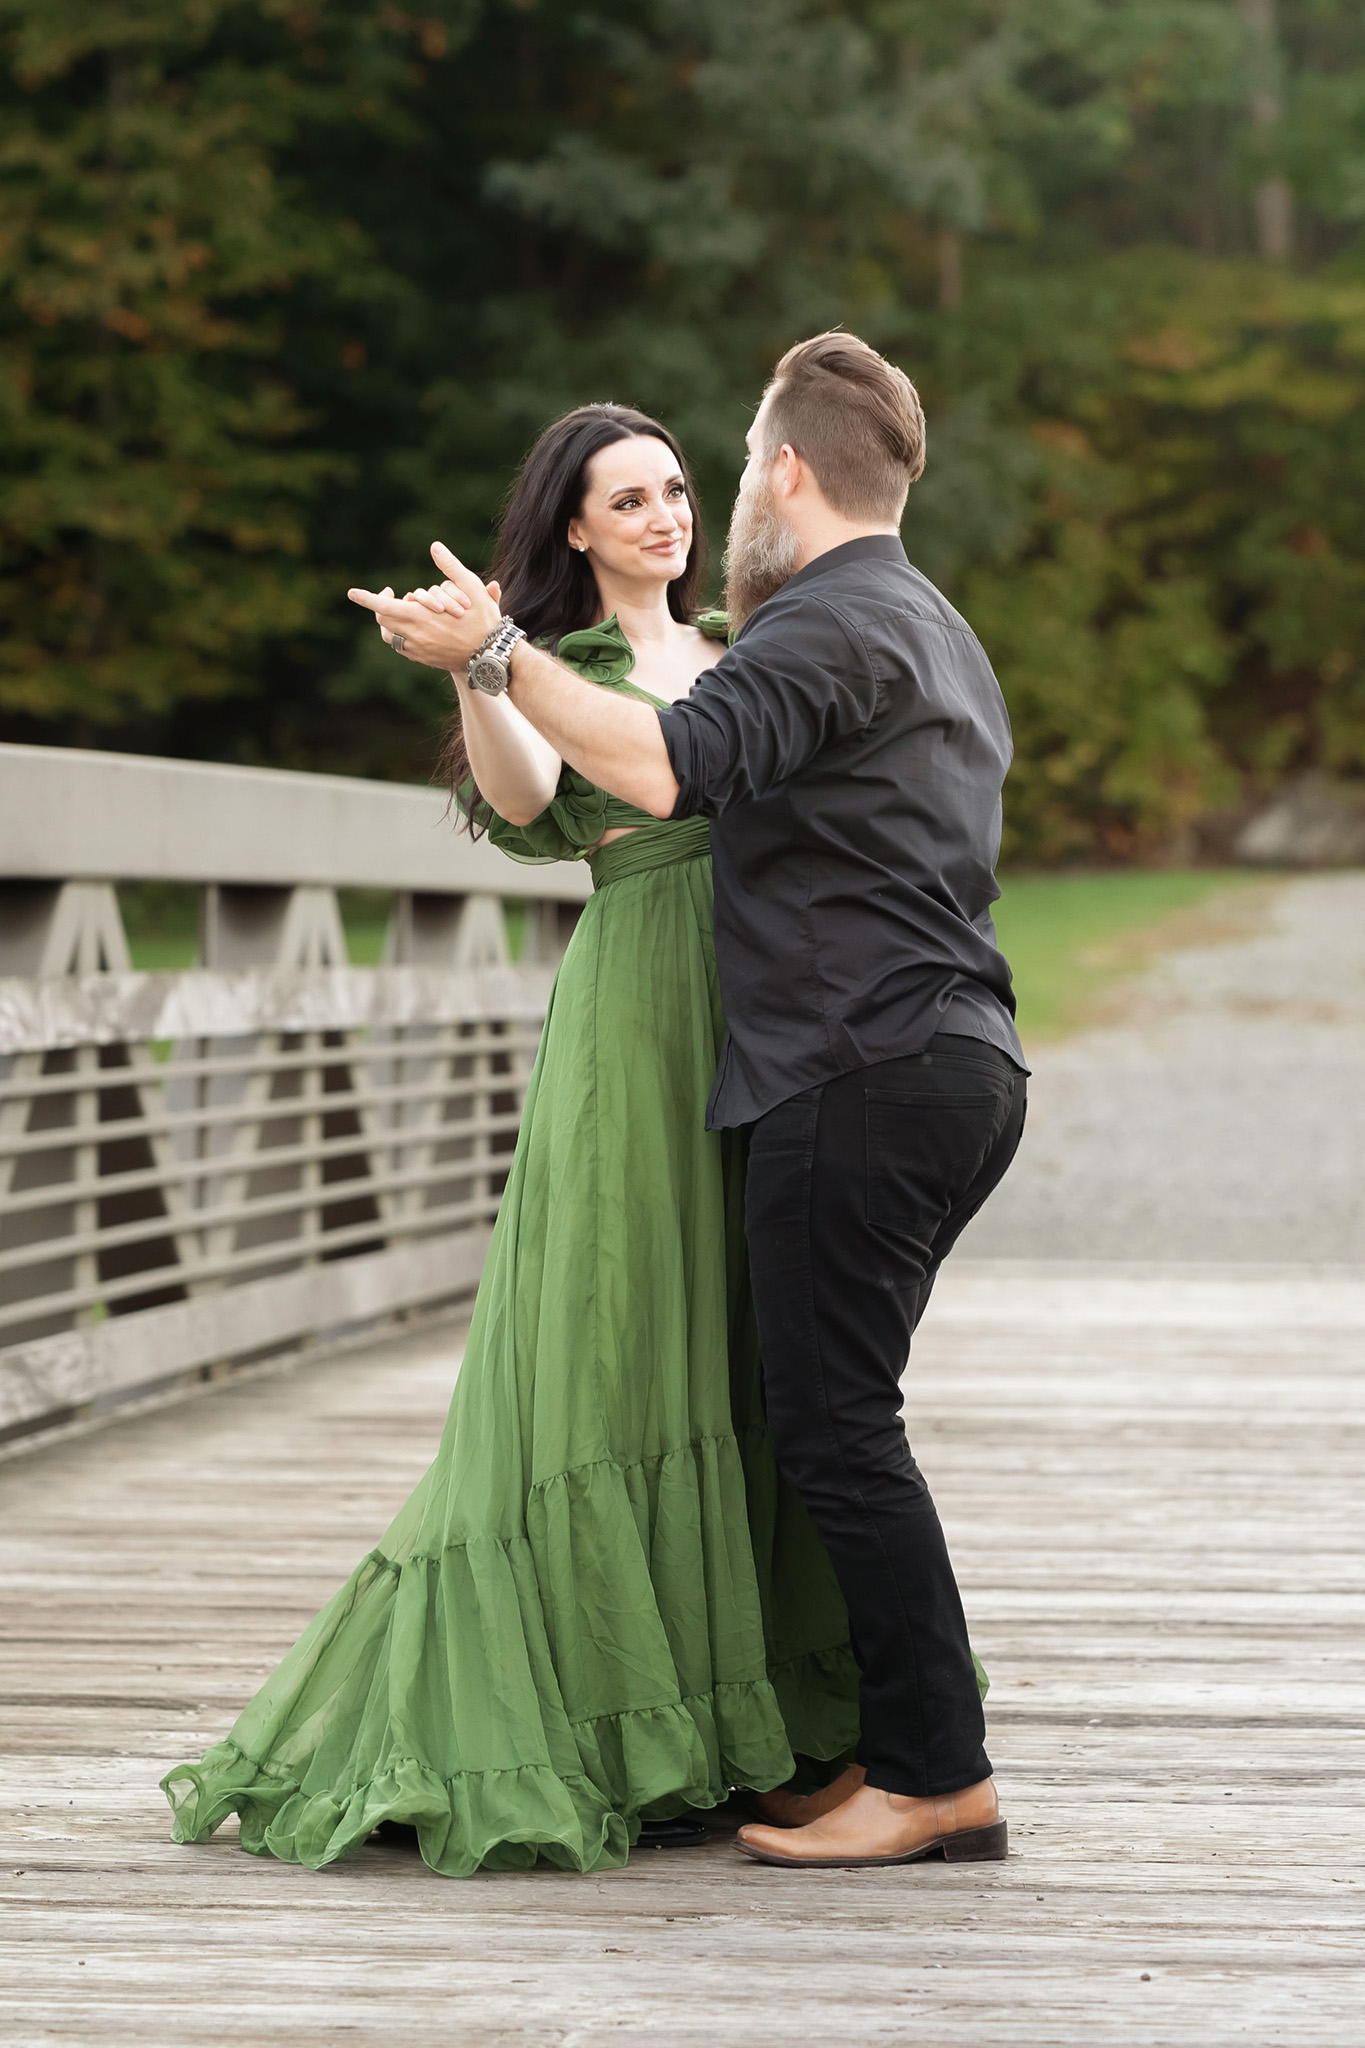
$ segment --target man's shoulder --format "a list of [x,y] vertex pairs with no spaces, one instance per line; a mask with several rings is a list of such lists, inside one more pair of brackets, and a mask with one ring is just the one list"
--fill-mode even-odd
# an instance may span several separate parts
[[745,624],[744,636],[779,632],[794,618],[821,615],[859,634],[874,618],[896,616],[912,628],[916,624],[971,636],[970,625],[935,585],[897,549],[896,555],[844,556],[837,552],[826,568],[817,562],[767,599]]
[[846,575],[828,578],[828,588],[819,593],[832,608],[843,612],[852,620],[877,615],[895,615],[909,622],[971,635],[969,623],[934,584],[912,563],[880,561],[849,563]]
[[784,585],[753,612],[734,643],[752,652],[765,640],[780,642],[790,637],[794,626],[807,639],[813,626],[821,624],[838,640],[866,647],[869,633],[892,624],[911,636],[919,628],[976,641],[970,625],[936,586],[903,556],[898,561],[882,556],[838,561],[822,573],[804,574]]
[[871,670],[881,684],[902,670],[913,670],[925,687],[936,674],[955,678],[954,691],[986,692],[984,701],[996,699],[1000,691],[991,663],[972,626],[928,577],[907,560],[883,561],[848,563],[849,574],[812,581],[830,615],[840,618],[847,636],[860,642]]
[[[842,603],[839,589],[823,589],[820,580],[788,582],[756,607],[732,641],[732,650],[747,655],[755,652],[765,644],[808,644],[813,634],[841,644],[856,638],[846,604]],[[723,655],[716,666],[725,666]]]

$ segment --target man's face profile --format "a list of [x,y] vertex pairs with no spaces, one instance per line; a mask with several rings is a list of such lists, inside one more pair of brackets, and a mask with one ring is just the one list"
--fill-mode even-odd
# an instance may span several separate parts
[[748,435],[750,456],[742,476],[731,519],[726,550],[725,606],[732,631],[738,631],[752,613],[788,581],[798,565],[799,541],[796,532],[781,513],[772,482],[774,460],[766,451],[765,400]]

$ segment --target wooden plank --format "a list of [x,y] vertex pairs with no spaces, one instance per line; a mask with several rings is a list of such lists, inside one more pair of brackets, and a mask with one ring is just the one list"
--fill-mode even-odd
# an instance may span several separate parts
[[987,1268],[946,1274],[906,1384],[912,1438],[941,1503],[979,1649],[994,1677],[987,1714],[1014,1850],[1006,1865],[795,1875],[744,1864],[724,1839],[584,1879],[549,1871],[448,1883],[389,1846],[319,1874],[244,1857],[228,1830],[200,1849],[171,1846],[156,1775],[212,1740],[397,1506],[433,1452],[456,1363],[451,1332],[292,1367],[3,1467],[0,1645],[0,2033],[15,2043],[435,2042],[513,2048],[930,2040],[975,2048],[1116,2043],[1193,2048],[1248,2040],[1345,2048],[1362,2031],[1365,1895],[1357,1813],[1365,1763],[1365,1580],[1359,1482],[1365,1423],[1365,1276]]

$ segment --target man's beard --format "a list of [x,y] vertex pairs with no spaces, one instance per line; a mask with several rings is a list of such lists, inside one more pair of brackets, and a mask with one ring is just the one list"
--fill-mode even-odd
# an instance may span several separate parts
[[781,517],[769,485],[765,479],[740,488],[733,510],[726,551],[724,604],[731,632],[737,632],[757,608],[780,589],[796,570],[799,544],[795,531]]

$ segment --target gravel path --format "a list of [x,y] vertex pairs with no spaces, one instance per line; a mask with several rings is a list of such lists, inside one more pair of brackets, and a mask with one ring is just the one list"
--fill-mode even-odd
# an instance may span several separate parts
[[1365,1263],[1365,872],[1291,880],[1273,889],[1258,937],[1164,955],[1125,998],[1123,1022],[1030,1050],[1033,1073],[1028,1131],[1011,1174],[961,1242],[961,1257]]

